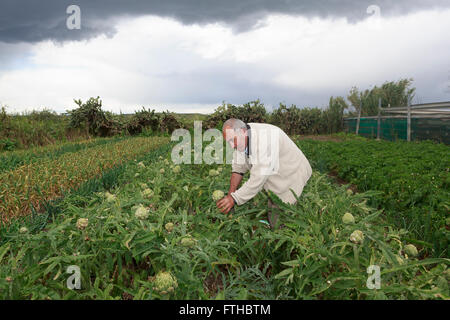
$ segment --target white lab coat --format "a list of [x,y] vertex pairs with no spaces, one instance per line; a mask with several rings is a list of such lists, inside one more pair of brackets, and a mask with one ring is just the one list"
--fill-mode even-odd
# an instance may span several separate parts
[[237,191],[230,194],[238,205],[242,205],[254,197],[257,193],[263,189],[273,191],[283,202],[294,204],[296,199],[290,190],[291,188],[299,198],[303,190],[312,173],[312,169],[309,162],[303,153],[284,131],[277,127],[269,124],[249,123],[250,129],[250,153],[248,158],[244,153],[235,150],[233,154],[232,171],[244,174],[250,170],[250,177]]

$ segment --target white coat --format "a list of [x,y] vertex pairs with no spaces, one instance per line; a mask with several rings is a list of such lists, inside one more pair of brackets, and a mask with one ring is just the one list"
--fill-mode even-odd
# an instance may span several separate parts
[[284,131],[277,127],[269,124],[249,123],[250,128],[249,133],[249,156],[247,157],[244,152],[234,151],[233,155],[232,172],[244,174],[250,170],[250,177],[240,188],[231,194],[237,205],[242,205],[254,197],[261,189],[270,190],[276,194],[283,202],[293,204],[297,200],[289,189],[292,189],[299,198],[303,190],[312,173],[312,169],[309,162],[303,153]]

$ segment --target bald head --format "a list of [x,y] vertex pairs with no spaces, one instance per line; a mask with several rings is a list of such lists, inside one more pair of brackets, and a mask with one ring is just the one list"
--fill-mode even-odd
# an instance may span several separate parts
[[227,129],[232,129],[236,132],[238,132],[240,128],[241,129],[245,130],[246,128],[246,124],[242,121],[238,119],[232,118],[224,122],[222,130],[224,134]]
[[232,118],[224,122],[222,130],[224,139],[230,144],[232,148],[242,151],[244,150],[247,144],[246,140],[247,132],[247,127],[245,123],[241,120]]

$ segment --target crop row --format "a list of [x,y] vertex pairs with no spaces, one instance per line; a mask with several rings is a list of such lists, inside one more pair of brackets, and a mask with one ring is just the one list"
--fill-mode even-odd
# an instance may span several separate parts
[[425,240],[421,244],[433,249],[436,256],[449,256],[448,247],[450,234],[448,230],[450,223],[448,216],[450,205],[450,166],[449,147],[443,144],[438,144],[430,142],[401,142],[378,141],[366,139],[362,140],[350,140],[342,142],[303,140],[296,141],[300,148],[310,160],[314,168],[319,170],[336,172],[339,177],[357,186],[360,191],[379,190],[380,194],[372,198],[370,204],[384,208],[389,221],[414,233],[414,238]]
[[117,142],[126,138],[126,137],[120,136],[110,138],[99,138],[74,142],[70,142],[62,144],[55,144],[43,147],[39,147],[31,149],[0,153],[0,172],[8,171],[22,165],[34,162],[42,161],[42,159],[55,159],[66,153],[71,153],[96,146],[104,145],[104,144]]
[[105,170],[113,167],[123,162],[145,153],[167,142],[167,138],[145,138],[132,138],[109,144],[102,144],[73,153],[66,153],[55,159],[49,158],[44,158],[39,162],[32,162],[21,166],[11,171],[0,174],[0,203],[1,221],[6,222],[14,217],[29,215],[34,210],[38,212],[42,209],[42,203],[60,196],[66,191],[73,188],[86,181],[101,174]]
[[[326,176],[315,171],[295,206],[283,204],[275,196],[261,193],[247,204],[237,207],[229,216],[219,212],[211,196],[215,190],[226,190],[231,167],[223,165],[173,165],[167,158],[156,161],[150,152],[142,162],[131,162],[120,177],[121,183],[116,188],[85,196],[82,205],[68,202],[51,223],[46,226],[45,232],[31,232],[24,226],[19,230],[11,230],[7,236],[9,241],[0,245],[0,298],[12,299],[291,299],[448,299],[449,259],[428,259],[422,247],[414,248],[404,239],[408,232],[389,225],[382,217],[383,212],[366,205],[375,192],[353,194],[343,186],[336,186]],[[266,218],[268,196],[280,206],[280,222],[285,226],[273,231],[259,221]],[[371,265],[380,267],[381,289],[367,288],[367,268]],[[72,290],[67,287],[68,266],[78,266],[81,275],[80,290]]]

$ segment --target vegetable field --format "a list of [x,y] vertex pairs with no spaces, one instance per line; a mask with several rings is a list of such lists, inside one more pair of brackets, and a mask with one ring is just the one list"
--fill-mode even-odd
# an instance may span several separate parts
[[450,223],[450,150],[447,145],[430,142],[410,143],[403,141],[396,142],[384,141],[378,141],[357,137],[342,142],[303,140],[298,142],[299,148],[303,150],[314,167],[323,172],[332,172],[338,177],[353,184],[361,191],[376,190],[381,192],[369,200],[370,205],[383,209],[387,220],[394,225],[410,231],[408,237],[417,244],[425,247],[428,254],[438,257],[449,257]]
[[[312,160],[313,174],[296,205],[285,205],[274,195],[261,192],[247,204],[237,207],[228,215],[220,213],[213,199],[215,191],[227,191],[232,167],[228,165],[173,165],[170,159],[171,144],[162,138],[136,138],[90,148],[33,165],[27,179],[22,176],[28,165],[18,166],[1,174],[2,180],[12,186],[11,196],[2,191],[2,217],[17,217],[2,228],[0,242],[0,299],[405,299],[448,299],[450,272],[447,254],[436,255],[405,225],[394,223],[381,202],[375,205],[372,199],[382,199],[384,194],[381,188],[368,188],[357,193],[351,191],[348,184],[339,185],[318,169],[318,160]],[[41,213],[22,214],[35,199],[31,191],[26,202],[17,198],[24,194],[21,185],[14,187],[12,181],[34,179],[33,184],[45,186],[44,191],[52,190],[45,177],[46,167],[61,173],[61,184],[67,187],[65,193],[43,193],[47,201],[43,202],[36,196],[35,206]],[[273,231],[259,220],[267,218],[267,203],[269,197],[278,205],[282,227]],[[380,271],[380,288],[368,287],[368,266],[378,266]],[[80,289],[68,289],[69,267],[80,270]],[[305,155],[312,158],[313,142],[305,142]]]

